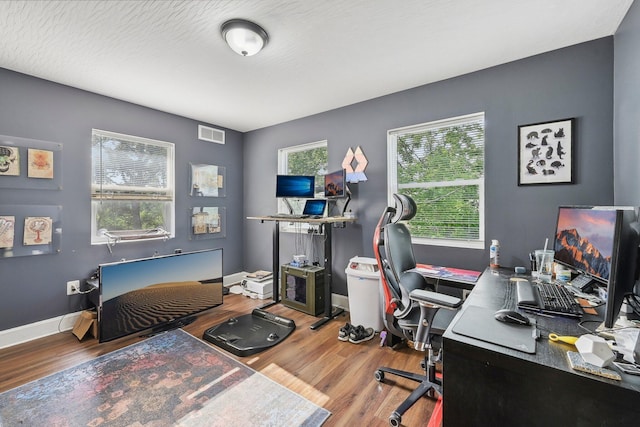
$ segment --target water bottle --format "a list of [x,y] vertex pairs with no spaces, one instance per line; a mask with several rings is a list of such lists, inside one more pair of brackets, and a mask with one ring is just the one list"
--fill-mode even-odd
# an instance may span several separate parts
[[490,247],[490,267],[492,268],[496,268],[500,266],[499,261],[499,241],[494,239]]

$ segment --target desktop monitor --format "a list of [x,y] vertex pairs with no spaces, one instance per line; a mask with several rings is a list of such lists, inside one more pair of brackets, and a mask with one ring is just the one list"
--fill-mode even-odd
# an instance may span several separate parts
[[194,320],[197,315],[223,303],[223,277],[222,262],[223,250],[219,248],[103,264],[99,264],[99,301],[98,310],[99,342],[105,342],[129,335],[149,331],[155,333],[164,330],[183,326]]
[[313,198],[314,196],[315,176],[295,175],[276,175],[276,198]]
[[621,307],[627,295],[633,293],[638,271],[638,246],[640,243],[640,224],[636,221],[635,212],[631,211],[624,211],[619,236],[615,245],[617,250],[612,259],[612,266],[607,291],[607,297],[604,326],[607,328],[612,328],[618,318]]
[[324,197],[329,198],[339,198],[347,196],[346,189],[346,174],[344,169],[343,169],[324,175]]
[[618,221],[618,212],[614,209],[600,209],[589,206],[560,206],[558,212],[554,245],[555,261],[592,278],[606,285],[609,279],[611,264],[611,259],[616,233],[616,228]]
[[558,212],[556,231],[554,242],[555,261],[591,278],[607,288],[608,297],[605,313],[605,327],[612,327],[618,315],[625,294],[631,291],[634,285],[636,269],[636,255],[638,248],[638,227],[635,223],[636,215],[634,210],[625,208],[581,206],[577,207],[561,206]]

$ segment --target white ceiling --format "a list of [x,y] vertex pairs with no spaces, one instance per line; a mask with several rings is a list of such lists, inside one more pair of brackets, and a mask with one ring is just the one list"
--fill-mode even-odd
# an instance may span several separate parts
[[[564,47],[614,34],[633,0],[239,0],[177,1],[4,1],[0,1],[0,67],[9,69],[193,119],[241,131],[257,129]],[[231,18],[246,18],[259,24],[269,33],[270,41],[263,51],[252,57],[240,57],[227,46],[220,35],[220,24]]]

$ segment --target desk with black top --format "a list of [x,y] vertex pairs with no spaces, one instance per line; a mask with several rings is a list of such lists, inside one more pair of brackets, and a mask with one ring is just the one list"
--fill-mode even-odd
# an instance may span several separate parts
[[[587,426],[634,426],[640,424],[640,377],[621,373],[622,381],[617,381],[575,371],[569,366],[566,351],[577,351],[573,345],[548,341],[548,333],[554,332],[560,335],[580,335],[586,333],[578,324],[578,320],[559,317],[538,316],[524,312],[528,316],[534,318],[543,336],[537,341],[534,355],[455,333],[456,323],[469,307],[482,307],[492,312],[504,307],[505,292],[513,273],[512,269],[491,269],[487,268],[480,277],[473,290],[443,336],[443,425],[448,426]],[[481,316],[475,320],[481,328],[495,328],[498,321],[491,316]],[[587,328],[594,330],[602,320],[602,316],[585,315],[582,320]]]
[[280,299],[279,294],[279,289],[280,283],[279,279],[280,263],[279,256],[280,234],[280,222],[295,223],[306,223],[320,226],[324,232],[324,297],[325,309],[323,318],[311,325],[310,329],[317,329],[345,311],[342,309],[333,310],[331,301],[332,283],[332,227],[356,221],[355,217],[344,217],[340,216],[315,218],[310,217],[304,218],[286,218],[270,216],[258,216],[256,217],[249,217],[246,219],[274,222],[273,237],[273,260],[272,267],[274,281],[273,286],[273,303],[278,303]]

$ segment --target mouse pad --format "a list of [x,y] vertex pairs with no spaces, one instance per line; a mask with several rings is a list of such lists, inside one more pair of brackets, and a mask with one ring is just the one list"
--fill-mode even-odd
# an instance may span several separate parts
[[476,306],[470,306],[465,308],[460,317],[453,327],[452,331],[458,334],[490,343],[532,354],[535,354],[536,347],[535,332],[535,327],[531,325],[525,326],[510,324],[498,321],[494,317],[495,310]]

